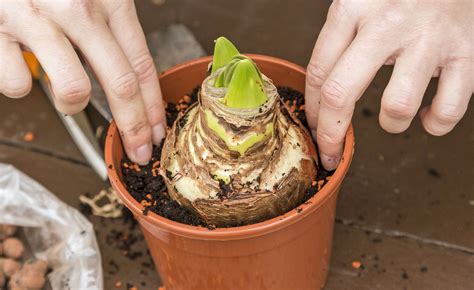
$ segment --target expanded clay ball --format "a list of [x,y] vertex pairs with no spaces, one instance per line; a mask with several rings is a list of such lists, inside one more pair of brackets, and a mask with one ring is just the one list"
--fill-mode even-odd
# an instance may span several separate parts
[[0,240],[2,240],[8,237],[13,236],[16,232],[17,231],[17,227],[16,226],[8,225],[0,225]]
[[25,263],[20,271],[16,272],[11,278],[9,284],[10,289],[23,290],[21,289],[33,290],[42,289],[46,281],[45,275],[47,271],[48,267],[47,262],[40,260],[33,260]]
[[21,266],[18,262],[12,259],[8,258],[0,258],[0,270],[7,278],[12,276],[12,275],[20,270]]
[[46,261],[33,259],[34,260],[29,260],[25,262],[22,268],[22,272],[31,272],[38,273],[44,276],[47,273],[48,269],[48,264]]
[[11,278],[9,284],[10,289],[26,289],[30,290],[42,289],[45,284],[46,281],[45,276],[40,274],[41,273],[24,271],[19,271],[14,274]]
[[16,238],[8,238],[3,241],[3,255],[7,257],[17,259],[21,257],[23,255],[24,251],[24,246],[22,242],[18,239]]

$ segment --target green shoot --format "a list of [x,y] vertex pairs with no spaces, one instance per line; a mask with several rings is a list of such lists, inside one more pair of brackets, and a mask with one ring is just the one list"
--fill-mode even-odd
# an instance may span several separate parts
[[214,87],[218,88],[221,87],[228,87],[232,78],[236,65],[238,64],[240,60],[248,59],[248,57],[239,54],[235,56],[226,65],[226,67],[216,78],[214,83]]
[[211,73],[213,73],[226,65],[231,61],[234,56],[239,55],[239,52],[235,46],[226,38],[221,36],[215,42],[214,53],[212,65]]
[[225,68],[215,79],[214,84],[215,88],[224,87],[228,88],[227,93],[224,98],[224,102],[227,106],[235,108],[247,109],[256,108],[264,104],[268,99],[263,88],[263,82],[261,74],[257,67],[250,58],[240,54],[236,47],[225,37],[219,37],[215,42],[214,54],[211,72],[212,74],[219,69],[225,67]]
[[[267,102],[268,98],[265,92],[264,93],[263,81],[260,73],[253,61],[248,58],[238,59],[236,56],[226,68],[224,78],[224,86],[228,87],[227,92],[222,102],[228,107],[240,109],[251,109],[260,107]],[[233,63],[235,59],[235,64]]]

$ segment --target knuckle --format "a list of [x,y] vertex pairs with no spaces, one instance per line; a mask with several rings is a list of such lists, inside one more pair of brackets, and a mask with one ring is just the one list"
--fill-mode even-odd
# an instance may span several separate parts
[[395,27],[399,27],[403,22],[404,24],[405,15],[401,9],[399,9],[400,3],[392,2],[394,3],[390,3],[390,9],[386,9],[382,11],[377,19],[377,23],[378,23],[377,27],[383,30],[386,29],[391,29]]
[[344,108],[349,105],[349,100],[348,96],[347,91],[340,83],[334,80],[328,80],[322,85],[321,90],[321,101],[327,105],[335,109],[339,110]]
[[316,137],[318,144],[323,143],[330,145],[336,145],[340,144],[343,140],[343,136],[339,136],[339,134],[332,132],[331,134],[322,130],[317,130],[317,131]]
[[147,119],[145,118],[134,123],[130,126],[125,126],[121,133],[125,138],[134,138],[142,136],[149,137],[151,134],[151,129]]
[[68,7],[73,11],[78,12],[87,12],[89,15],[92,10],[93,6],[93,1],[89,0],[69,0],[67,1]]
[[147,115],[149,119],[150,123],[155,124],[159,122],[163,118],[164,112],[163,105],[161,102],[155,101],[147,105],[146,108]]
[[138,80],[134,72],[127,72],[119,77],[112,81],[111,86],[112,92],[115,98],[119,100],[124,102],[128,102],[132,100],[137,95],[139,91],[139,87]]
[[147,53],[146,53],[133,64],[133,68],[138,79],[140,83],[148,80],[154,77],[156,78],[156,71],[154,62],[151,56]]
[[123,9],[128,11],[129,10],[133,8],[134,6],[134,1],[132,0],[123,0],[125,1],[121,1],[121,4]]
[[406,13],[399,8],[397,3],[391,3],[391,9],[386,9],[380,12],[377,16],[372,19],[366,20],[362,28],[368,32],[368,37],[373,41],[382,42],[386,41],[389,37],[393,37],[396,32],[405,24]]
[[85,20],[89,20],[93,17],[95,10],[95,3],[98,1],[88,0],[70,0],[54,1],[34,0],[30,0],[34,6],[41,16],[46,16],[50,18],[60,22],[65,20],[77,22],[78,21],[82,22]]
[[52,22],[45,24],[41,31],[38,31],[39,37],[35,37],[27,40],[32,42],[31,43],[33,46],[35,42],[39,42],[40,43],[44,41],[46,41],[49,43],[64,43],[64,41],[68,39],[67,38],[64,33],[59,27],[60,26],[54,25]]
[[133,0],[124,0],[120,1],[106,1],[105,4],[111,12],[126,11],[126,12],[131,11],[134,9],[134,4]]
[[409,98],[403,97],[399,97],[397,98],[390,98],[382,102],[382,107],[386,114],[390,117],[398,119],[404,119],[411,118],[415,116],[417,112],[417,107],[410,102]]
[[305,110],[306,119],[311,123],[312,122],[316,123],[318,119],[318,112],[315,110],[314,109],[312,110],[306,109],[308,110]]
[[65,37],[64,33],[57,27],[59,26],[54,25],[51,23],[47,23],[41,32],[42,36],[47,37],[50,42],[53,43],[63,40]]
[[30,89],[31,91],[32,83],[31,78],[16,78],[12,79],[6,80],[2,86],[1,90],[5,93],[5,95],[12,97],[20,97],[24,96],[29,93]]
[[444,125],[449,125],[454,124],[460,121],[465,111],[458,106],[449,104],[444,104],[437,110],[433,110],[433,114],[437,121],[438,122]]
[[473,68],[471,64],[471,58],[469,54],[464,51],[460,52],[454,52],[446,58],[445,62],[443,65],[445,69],[454,70],[458,70],[462,71],[466,73],[470,73],[470,72]]
[[69,4],[68,7],[69,11],[75,14],[75,15],[79,14],[82,17],[87,19],[91,19],[93,14],[94,6],[94,2],[91,0],[69,0]]
[[363,12],[361,10],[360,1],[356,0],[333,0],[328,12],[326,23],[329,23],[334,25],[338,25],[341,23],[352,24],[352,25],[359,21]]
[[62,83],[55,89],[55,95],[60,99],[68,103],[73,104],[81,103],[85,101],[89,96],[91,92],[91,85],[88,79],[82,78]]
[[309,63],[307,67],[307,84],[313,87],[321,87],[323,84],[328,75],[325,70],[321,68],[322,67],[318,65],[313,63]]
[[345,17],[347,13],[348,10],[349,12],[351,9],[347,7],[354,1],[352,0],[334,0],[332,4],[328,16],[334,19],[341,19]]

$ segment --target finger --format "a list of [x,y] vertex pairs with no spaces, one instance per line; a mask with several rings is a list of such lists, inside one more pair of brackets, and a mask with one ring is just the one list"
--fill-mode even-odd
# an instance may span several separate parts
[[[387,65],[391,66],[395,64],[396,59],[395,57],[391,57],[388,59],[387,60],[384,65]],[[438,66],[434,71],[432,77],[439,77],[440,73],[440,69]]]
[[381,102],[381,108],[379,116],[379,121],[382,128],[390,133],[399,133],[404,131],[409,127],[421,104],[423,97],[437,64],[434,57],[430,57],[429,53],[425,49],[416,48],[406,51],[396,60],[395,66],[390,80],[383,94]]
[[355,37],[356,29],[356,24],[352,17],[348,17],[343,6],[336,4],[332,4],[329,10],[327,19],[319,35],[316,43],[309,63],[307,67],[307,71],[305,93],[305,109],[309,127],[314,138],[316,138],[316,132],[319,109],[320,105],[321,91],[321,87],[337,61],[347,48]]
[[437,92],[430,106],[422,110],[421,115],[422,123],[426,131],[433,135],[438,136],[444,135],[450,132],[462,118],[467,110],[470,99],[472,95],[471,80],[471,73],[468,62],[465,64],[446,68],[441,71]]
[[118,43],[124,52],[138,79],[141,93],[146,110],[149,122],[152,128],[152,139],[155,144],[160,144],[165,135],[165,111],[155,65],[147,46],[143,31],[141,27],[136,13],[134,7],[131,9],[117,9],[110,17],[109,22],[109,26]]
[[9,97],[16,98],[22,97],[28,94],[32,86],[32,78],[22,54],[19,44],[1,36],[0,38],[0,93],[1,93]]
[[81,30],[71,29],[70,36],[78,46],[92,68],[103,88],[107,96],[112,113],[120,131],[126,152],[130,159],[141,164],[147,164],[151,157],[151,129],[146,114],[145,108],[140,91],[138,80],[124,53],[107,26],[104,22],[89,23],[91,24],[84,24]]
[[54,26],[44,21],[36,21],[37,29],[27,29],[23,41],[33,52],[48,76],[50,82],[53,97],[56,108],[61,112],[67,114],[74,114],[84,109],[89,100],[91,89],[91,84],[73,47],[62,31],[61,31]]
[[323,166],[327,169],[331,170],[336,168],[339,162],[342,151],[345,135],[350,124],[354,109],[355,103],[374,77],[379,68],[383,65],[386,60],[391,53],[386,47],[378,45],[368,39],[363,33],[359,33],[344,54],[340,58],[321,88],[321,100],[317,131],[317,141]]

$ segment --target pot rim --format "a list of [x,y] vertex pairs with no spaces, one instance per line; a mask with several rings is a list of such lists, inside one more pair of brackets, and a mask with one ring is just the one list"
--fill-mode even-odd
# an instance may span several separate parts
[[[346,174],[351,163],[355,145],[353,128],[351,123],[346,134],[343,155],[339,165],[330,179],[324,187],[312,197],[296,208],[284,214],[265,221],[249,225],[226,228],[218,228],[211,230],[205,227],[188,225],[173,221],[159,215],[153,212],[149,211],[147,215],[143,215],[143,206],[131,196],[117,172],[121,168],[115,168],[112,153],[112,145],[114,137],[118,132],[115,121],[111,121],[107,133],[105,144],[105,159],[107,166],[109,179],[123,202],[134,214],[143,218],[145,223],[154,225],[165,231],[191,238],[210,240],[230,240],[243,239],[263,235],[286,227],[303,219],[324,204],[332,195],[336,194]],[[277,58],[263,55],[253,54],[245,54],[255,60],[261,60],[281,66],[282,65],[299,73],[306,74],[305,69],[299,65]],[[162,73],[159,77],[160,80],[184,69],[192,65],[203,63],[208,63],[212,60],[212,56],[207,56],[199,58],[177,65]]]

